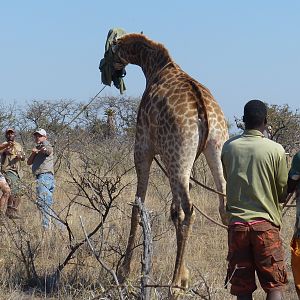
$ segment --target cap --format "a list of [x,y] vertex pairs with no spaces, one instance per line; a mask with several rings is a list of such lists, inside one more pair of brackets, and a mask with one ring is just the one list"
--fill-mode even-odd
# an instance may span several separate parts
[[34,133],[35,135],[37,133],[41,135],[42,136],[47,136],[47,134],[45,130],[41,128],[37,129]]
[[7,128],[5,132],[6,133],[11,132],[15,133],[15,130],[12,128]]

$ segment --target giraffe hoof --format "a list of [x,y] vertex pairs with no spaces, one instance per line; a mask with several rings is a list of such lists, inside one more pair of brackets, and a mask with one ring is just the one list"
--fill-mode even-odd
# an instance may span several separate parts
[[169,291],[169,295],[168,299],[173,300],[179,299],[181,295],[185,294],[184,293],[184,290],[178,287],[171,287]]

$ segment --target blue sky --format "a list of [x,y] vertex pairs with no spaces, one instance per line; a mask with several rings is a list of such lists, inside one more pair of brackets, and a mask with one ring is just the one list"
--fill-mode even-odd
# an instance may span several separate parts
[[[154,0],[148,1],[99,1],[93,0],[84,1],[74,0],[28,1],[1,0],[0,5],[0,100],[5,103],[14,102],[23,105],[33,100],[48,100],[71,99],[88,102],[102,87],[98,67],[99,61],[103,56],[105,39],[110,28],[121,27],[128,32],[142,32],[150,38],[165,45],[173,58],[184,70],[209,88],[221,106],[227,118],[233,120],[234,116],[241,117],[244,104],[251,99],[260,99],[272,104],[289,104],[293,110],[300,108],[299,94],[300,54],[300,1],[257,0],[249,1],[201,1]],[[126,95],[135,97],[142,96],[145,84],[144,75],[138,66],[128,66],[125,81],[127,88]],[[106,87],[101,95],[118,95],[118,91],[113,87]]]

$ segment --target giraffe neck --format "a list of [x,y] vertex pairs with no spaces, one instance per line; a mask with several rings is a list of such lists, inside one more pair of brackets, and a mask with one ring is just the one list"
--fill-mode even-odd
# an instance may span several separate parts
[[136,34],[130,34],[132,35],[125,36],[121,39],[119,56],[123,59],[128,63],[137,65],[141,67],[145,76],[147,81],[148,81],[161,71],[162,68],[172,61],[172,60],[168,52],[163,45],[154,42],[146,38],[145,36]]

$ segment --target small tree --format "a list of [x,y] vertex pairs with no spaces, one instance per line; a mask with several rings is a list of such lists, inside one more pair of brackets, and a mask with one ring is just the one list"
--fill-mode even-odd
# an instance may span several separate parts
[[285,148],[286,152],[291,154],[295,153],[295,151],[299,150],[300,144],[300,115],[298,110],[292,111],[288,104],[286,104],[281,106],[277,105],[268,105],[268,123],[271,127],[270,136],[271,134],[271,139],[281,144]]
[[16,109],[14,103],[12,106],[11,104],[7,105],[4,104],[0,102],[0,128],[3,132],[7,127],[15,127],[16,121]]
[[[294,111],[290,108],[288,104],[281,105],[269,104],[266,103],[268,112],[268,132],[270,139],[271,139],[281,144],[284,148],[286,152],[292,155],[300,148],[300,117],[299,110]],[[235,117],[235,122],[238,129],[244,130],[244,124],[241,117],[239,118]]]
[[140,100],[139,98],[125,97],[118,98],[116,97],[107,97],[103,98],[99,98],[99,103],[103,103],[102,104],[106,110],[114,110],[114,118],[115,124],[119,132],[124,133],[131,136],[134,136],[137,116],[137,113]]
[[112,109],[107,109],[105,112],[106,117],[107,115],[106,128],[105,137],[108,138],[113,138],[115,136],[116,132],[115,114],[114,110]]

